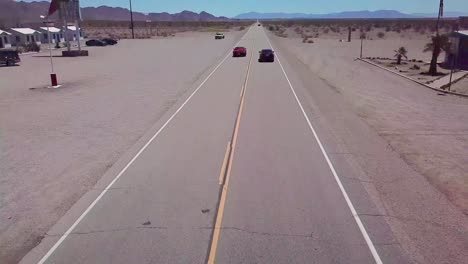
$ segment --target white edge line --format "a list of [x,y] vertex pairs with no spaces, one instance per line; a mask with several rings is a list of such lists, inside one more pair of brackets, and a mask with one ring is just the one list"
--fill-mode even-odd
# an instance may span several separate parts
[[[126,171],[139,156],[152,142],[162,131],[181,110],[188,102],[197,92],[209,79],[226,60],[226,59],[230,57],[232,51],[229,51],[227,55],[224,58],[213,70],[204,80],[192,93],[176,111],[171,116],[151,138],[126,165],[109,184],[100,194],[88,207],[73,224],[60,238],[48,252],[39,260],[38,264],[44,264],[55,251],[71,233],[75,228],[93,208],[105,194],[113,185]],[[238,45],[245,37],[250,31],[251,27],[249,27],[248,31],[244,35],[234,46],[234,47]]]
[[[320,148],[322,153],[325,158],[330,169],[339,187],[354,218],[372,254],[374,259],[377,264],[383,264],[383,263],[373,243],[362,222],[349,197],[329,157],[321,142],[304,109],[290,81],[282,65],[280,60],[277,55],[277,60],[287,81],[292,92],[312,132]],[[264,31],[267,40],[271,48],[274,49],[268,37]]]

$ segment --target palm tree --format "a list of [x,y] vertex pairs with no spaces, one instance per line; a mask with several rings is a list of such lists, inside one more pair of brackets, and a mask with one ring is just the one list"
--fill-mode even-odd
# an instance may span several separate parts
[[429,72],[430,75],[433,76],[437,75],[437,64],[438,58],[440,54],[442,51],[449,52],[450,52],[450,44],[449,39],[447,35],[437,35],[432,37],[432,41],[429,43],[427,43],[423,51],[426,52],[432,52],[432,57]]
[[395,52],[395,56],[393,56],[397,58],[397,64],[400,65],[401,63],[402,57],[406,58],[407,59],[408,59],[407,54],[408,52],[405,47],[400,47],[399,49],[394,51]]

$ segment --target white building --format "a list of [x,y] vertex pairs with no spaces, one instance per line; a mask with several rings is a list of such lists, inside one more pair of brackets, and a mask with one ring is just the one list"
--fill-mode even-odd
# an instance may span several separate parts
[[48,27],[50,28],[45,27],[41,27],[36,31],[39,31],[41,35],[41,37],[40,39],[43,44],[45,44],[49,43],[48,34],[48,30],[50,31],[51,41],[52,44],[64,42],[64,38],[62,30],[58,28],[54,27]]
[[1,30],[0,31],[0,49],[3,48],[11,48],[11,34],[5,31]]
[[[74,26],[68,26],[67,28],[67,32],[65,37],[70,41],[76,41],[77,39],[77,28]],[[83,40],[83,33],[81,28],[79,32],[80,38],[80,40]]]
[[34,42],[38,45],[40,45],[41,44],[40,39],[40,33],[37,31],[30,28],[11,28],[10,30],[12,43],[13,45],[18,46],[26,45]]

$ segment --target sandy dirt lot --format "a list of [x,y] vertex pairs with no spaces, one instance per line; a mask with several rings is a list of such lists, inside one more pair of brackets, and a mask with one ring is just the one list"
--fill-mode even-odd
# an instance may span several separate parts
[[0,67],[0,249],[1,263],[15,263],[40,241],[49,228],[86,192],[90,189],[126,150],[130,147],[187,91],[193,88],[200,78],[228,52],[245,31],[227,32],[225,41],[214,41],[213,33],[185,32],[173,38],[144,40],[123,40],[116,46],[101,48],[88,48],[91,56],[80,58],[54,58],[54,64],[59,80],[65,86],[57,90],[43,88],[49,84],[49,59],[46,53],[22,56],[21,67]]
[[[357,113],[361,116],[388,141],[391,146],[397,150],[405,161],[422,174],[466,214],[468,214],[468,184],[467,180],[468,170],[467,162],[468,152],[468,123],[461,120],[468,120],[468,102],[467,98],[452,96],[437,98],[437,93],[423,88],[415,89],[413,84],[409,82],[405,85],[382,81],[382,76],[388,74],[378,69],[367,69],[371,67],[355,60],[359,54],[360,46],[359,40],[355,40],[350,43],[337,41],[336,38],[323,38],[314,39],[314,44],[304,43],[298,38],[278,38],[282,45],[290,51],[312,71],[328,81],[341,93],[345,94]],[[413,57],[425,60],[430,60],[430,54],[421,52],[426,40],[418,38],[414,39],[399,39],[397,44],[392,41],[376,40],[368,41],[364,52],[370,56],[390,56],[395,48],[400,45],[408,46]]]

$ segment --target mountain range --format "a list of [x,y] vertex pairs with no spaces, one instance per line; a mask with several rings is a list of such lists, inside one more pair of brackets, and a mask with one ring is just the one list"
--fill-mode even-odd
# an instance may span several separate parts
[[[392,10],[382,10],[372,11],[365,10],[361,11],[348,11],[336,13],[320,14],[294,13],[266,13],[252,12],[241,14],[234,18],[241,19],[297,19],[301,18],[306,19],[334,19],[357,18],[381,18],[385,19],[398,18],[422,18],[437,17],[437,14],[421,13],[406,14],[398,11]],[[443,17],[453,17],[464,16],[468,15],[468,12],[446,12]]]
[[[366,11],[349,11],[336,13],[322,14],[292,13],[263,13],[253,12],[241,14],[235,17],[235,19],[296,19],[300,18],[309,19],[329,19],[352,18],[415,18],[436,17],[438,14],[429,14],[421,13],[407,14],[392,10],[386,10]],[[20,26],[29,23],[36,23],[41,21],[40,15],[46,15],[50,3],[45,1],[31,2],[27,2],[11,0],[0,0],[0,27]],[[144,21],[148,20],[155,21],[228,21],[232,19],[225,17],[218,17],[206,12],[197,13],[190,11],[183,11],[179,13],[171,14],[166,12],[158,13],[151,13],[133,12],[134,21]],[[97,7],[85,7],[81,8],[82,14],[84,20],[129,21],[129,11],[127,8],[103,6]],[[468,12],[446,12],[445,17],[455,17],[468,15]]]
[[[45,1],[33,2],[28,2],[9,0],[0,0],[0,27],[20,26],[22,24],[29,23],[41,22],[40,16],[47,14],[50,3]],[[206,12],[197,13],[189,11],[183,11],[179,13],[171,14],[165,12],[161,13],[149,13],[145,14],[140,12],[133,12],[133,17],[135,21],[144,21],[148,20],[157,21],[226,21],[231,19],[224,17],[218,17]],[[97,7],[85,7],[81,8],[83,20],[95,20],[118,21],[128,21],[130,18],[129,10],[127,8],[103,6]],[[57,18],[57,14],[52,18]]]

